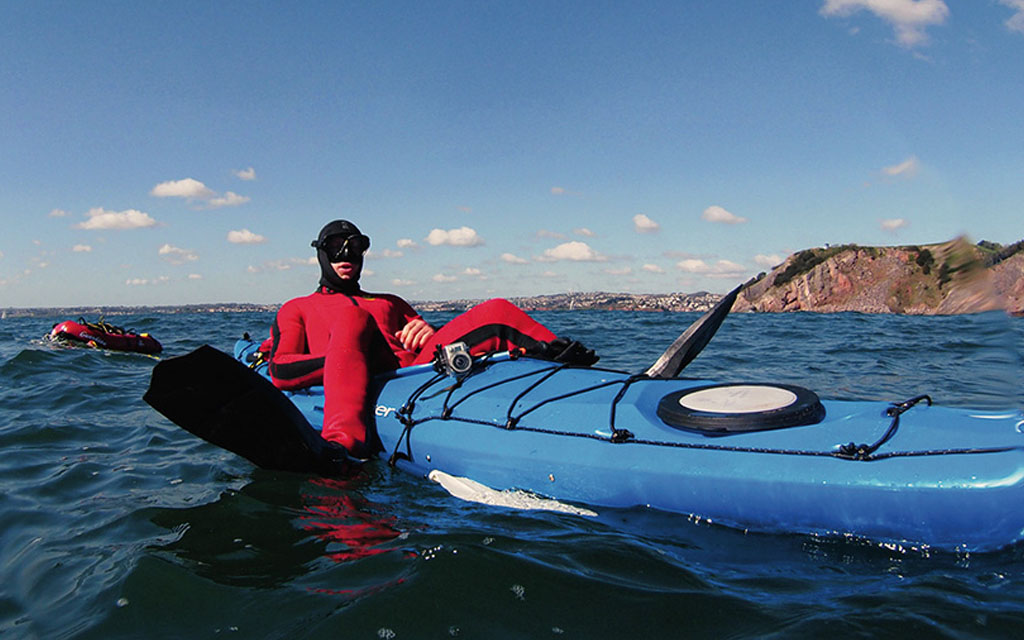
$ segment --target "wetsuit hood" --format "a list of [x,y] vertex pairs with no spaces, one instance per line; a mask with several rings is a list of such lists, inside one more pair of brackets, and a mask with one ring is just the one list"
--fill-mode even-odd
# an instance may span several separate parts
[[[321,270],[320,286],[339,293],[352,294],[359,292],[358,278],[351,280],[346,280],[339,277],[332,267],[326,252],[322,248],[317,248],[317,257]],[[341,235],[348,236],[361,234],[360,230],[352,223],[346,220],[334,220],[323,227],[318,235],[316,243],[321,244],[325,238],[334,235]],[[358,261],[361,275],[362,256]]]

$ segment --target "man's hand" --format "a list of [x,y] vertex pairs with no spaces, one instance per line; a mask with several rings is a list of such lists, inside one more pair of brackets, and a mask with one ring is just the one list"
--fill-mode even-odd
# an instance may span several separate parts
[[400,330],[396,332],[396,336],[407,350],[418,353],[435,332],[434,328],[432,327],[422,319],[416,318],[411,321]]

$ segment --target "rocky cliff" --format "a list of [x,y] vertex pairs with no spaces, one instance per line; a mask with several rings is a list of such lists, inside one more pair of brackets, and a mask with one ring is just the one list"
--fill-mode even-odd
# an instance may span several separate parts
[[942,244],[895,247],[864,247],[849,245],[809,249],[795,253],[778,266],[747,283],[733,307],[734,311],[811,311],[824,312],[855,311],[873,313],[939,314],[972,313],[1002,308],[1014,314],[1024,314],[1024,241],[1007,246],[984,242],[973,244],[962,237]]

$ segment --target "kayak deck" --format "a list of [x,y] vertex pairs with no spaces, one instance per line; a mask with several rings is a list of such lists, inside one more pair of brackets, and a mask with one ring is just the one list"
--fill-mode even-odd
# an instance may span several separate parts
[[[938,407],[920,403],[900,414],[895,433],[864,460],[842,454],[842,446],[877,443],[894,424],[885,402],[822,400],[826,416],[817,424],[718,436],[670,426],[657,415],[658,401],[674,391],[708,384],[708,380],[646,378],[603,369],[563,367],[551,362],[503,356],[480,364],[463,380],[435,373],[429,365],[402,369],[378,378],[375,418],[381,442],[398,467],[423,475],[436,469],[499,489],[521,489],[563,500],[608,507],[643,506],[700,517],[735,527],[763,531],[839,534],[971,550],[998,548],[1022,539],[1024,513],[1017,509],[1024,495],[1024,416],[1018,411],[994,412]],[[315,428],[322,422],[323,390],[317,387],[289,395]]]

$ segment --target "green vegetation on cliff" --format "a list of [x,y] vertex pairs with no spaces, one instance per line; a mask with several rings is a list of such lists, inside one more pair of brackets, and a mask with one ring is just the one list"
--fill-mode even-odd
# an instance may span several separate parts
[[849,250],[859,250],[858,246],[854,244],[848,244],[829,247],[809,249],[799,252],[786,268],[775,276],[773,286],[779,287],[787,283],[795,277],[808,273],[815,267],[832,257]]
[[1024,251],[1024,240],[1008,245],[1003,245],[983,240],[976,245],[986,254],[984,262],[987,267],[993,266],[1023,251]]

